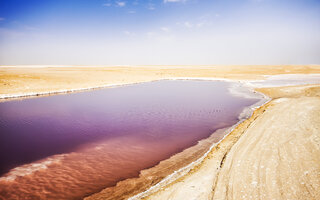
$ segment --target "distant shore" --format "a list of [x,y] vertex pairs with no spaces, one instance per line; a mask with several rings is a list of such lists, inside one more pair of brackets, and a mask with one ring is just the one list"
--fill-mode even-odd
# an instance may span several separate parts
[[208,79],[237,80],[262,80],[266,78],[265,75],[294,74],[320,74],[320,66],[314,65],[308,66],[199,66],[166,66],[162,67],[158,66],[148,67],[114,67],[110,66],[106,67],[85,67],[71,66],[67,67],[47,66],[43,67],[39,66],[0,66],[0,99],[14,99],[27,97],[53,95],[108,87],[160,80],[167,79],[191,78]]

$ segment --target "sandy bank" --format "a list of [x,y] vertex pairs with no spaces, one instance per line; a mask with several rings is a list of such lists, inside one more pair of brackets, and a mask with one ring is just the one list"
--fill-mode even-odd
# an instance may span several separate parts
[[320,115],[319,85],[307,86],[272,88],[263,89],[271,96],[286,96],[271,101],[255,111],[251,118],[243,122],[216,147],[210,153],[201,164],[193,169],[186,175],[172,183],[162,187],[158,190],[148,192],[130,199],[150,199],[154,200],[161,199],[166,200],[183,199],[320,199]]

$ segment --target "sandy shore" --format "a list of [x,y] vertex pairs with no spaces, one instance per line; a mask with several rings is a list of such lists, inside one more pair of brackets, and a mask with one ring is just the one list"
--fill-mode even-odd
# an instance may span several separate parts
[[197,166],[186,175],[172,183],[155,190],[150,190],[142,195],[130,199],[150,199],[154,200],[193,199],[320,199],[320,118],[319,114],[320,108],[320,85],[307,86],[272,88],[266,88],[259,91],[266,91],[269,96],[277,98],[256,110],[251,118],[241,124],[216,147],[210,153],[201,164]]
[[[261,88],[256,90],[270,96],[273,100],[256,110],[251,117],[240,124],[233,131],[208,153],[200,163],[187,170],[185,174],[148,190],[151,185],[156,185],[163,178],[169,175],[166,167],[171,166],[175,170],[201,156],[215,140],[203,141],[206,145],[184,152],[192,155],[188,161],[183,161],[183,154],[177,155],[179,163],[164,161],[162,167],[140,172],[141,180],[128,183],[120,182],[117,189],[110,188],[89,197],[88,199],[146,199],[256,199],[319,199],[320,183],[320,133],[319,129],[320,121],[319,117],[320,105],[319,97],[320,91],[320,85],[310,85],[273,88]],[[252,66],[225,66],[211,67],[207,66],[195,67],[158,67],[154,66],[150,68],[144,67],[99,67],[87,68],[83,67],[67,68],[48,67],[38,68],[0,67],[0,98],[64,92],[108,86],[128,84],[165,79],[171,79],[187,77],[200,78],[217,78],[237,80],[254,80],[265,79],[266,75],[289,74],[320,74],[320,66],[260,66],[252,68]],[[137,196],[131,196],[143,191],[147,191]],[[153,180],[153,175],[161,177]]]

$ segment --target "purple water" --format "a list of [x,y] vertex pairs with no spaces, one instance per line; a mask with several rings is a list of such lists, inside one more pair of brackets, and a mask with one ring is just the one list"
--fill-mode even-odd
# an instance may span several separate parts
[[245,107],[255,103],[260,99],[250,99],[233,96],[227,91],[231,83],[216,81],[159,81],[134,85],[61,95],[12,101],[0,103],[0,175],[0,197],[10,199],[27,197],[33,199],[46,198],[77,199],[106,187],[111,186],[121,180],[131,177],[137,176],[139,171],[152,166],[178,152],[195,144],[200,140],[208,137],[217,129],[229,126],[237,122],[239,114]]

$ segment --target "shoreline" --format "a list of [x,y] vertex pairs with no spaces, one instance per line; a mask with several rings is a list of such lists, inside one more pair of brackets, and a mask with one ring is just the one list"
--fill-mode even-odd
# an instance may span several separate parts
[[[169,187],[180,182],[184,182],[183,180],[188,177],[195,173],[204,166],[206,162],[214,156],[218,156],[217,162],[217,170],[219,170],[223,164],[226,155],[228,151],[241,136],[243,132],[244,127],[246,127],[253,123],[256,118],[264,112],[263,110],[267,107],[271,100],[266,102],[262,105],[254,110],[253,110],[252,114],[249,118],[242,120],[238,122],[227,130],[226,129],[227,134],[217,143],[212,145],[210,149],[198,162],[191,166],[187,169],[185,169],[184,173],[180,175],[169,181],[165,180],[162,185],[157,185],[157,187],[153,187],[143,192],[128,198],[128,200],[152,200],[149,197],[160,192],[165,191]],[[229,149],[227,150],[223,148]],[[172,177],[167,177],[170,178]]]
[[194,80],[215,80],[234,81],[248,83],[260,80],[266,80],[271,77],[281,75],[289,76],[293,74],[306,75],[311,74],[316,75],[320,75],[320,66],[316,65],[296,66],[288,66],[284,65],[276,66],[253,66],[159,66],[155,67],[137,66],[124,66],[120,67],[115,66],[101,67],[94,66],[90,67],[82,66],[52,66],[48,67],[42,66],[37,66],[34,68],[31,66],[18,66],[10,67],[0,66],[0,99],[5,101],[32,97],[52,95],[63,94],[74,92],[79,92],[96,89],[108,88],[134,84],[138,83],[163,80],[179,80],[183,79]]
[[8,101],[19,100],[38,97],[43,97],[57,95],[69,94],[70,93],[85,92],[93,90],[122,87],[129,86],[137,84],[153,82],[162,81],[174,81],[179,80],[186,81],[190,80],[201,81],[222,81],[234,83],[242,83],[241,81],[228,79],[224,78],[207,78],[179,77],[173,77],[171,78],[166,78],[150,80],[146,81],[142,81],[130,83],[109,84],[99,86],[83,88],[69,89],[62,90],[48,91],[36,93],[13,94],[11,95],[1,95],[0,93],[0,103],[2,99],[3,100]]
[[[267,86],[255,85],[255,83],[264,81],[267,79],[256,79],[255,81],[249,80],[222,78],[214,77],[210,78],[202,77],[171,77],[169,78],[163,78],[155,79],[144,81],[139,81],[128,83],[104,84],[106,85],[87,87],[82,88],[66,89],[49,91],[39,92],[32,92],[19,94],[0,94],[0,102],[4,101],[8,101],[19,100],[38,97],[43,97],[55,95],[61,95],[65,94],[81,92],[85,92],[93,90],[105,89],[110,88],[123,87],[143,83],[162,81],[188,80],[205,81],[222,81],[234,83],[240,83],[244,87],[248,88],[250,90],[254,93],[256,93],[255,88],[274,87],[279,87],[299,85],[318,84],[316,83],[307,83],[307,82],[303,84],[299,83],[294,84],[280,85]],[[263,78],[275,78],[281,76],[291,75],[304,76],[320,76],[320,74],[280,74],[278,75],[267,75]],[[233,93],[238,93],[238,91],[234,90]],[[265,94],[261,93],[261,95],[266,96]]]
[[136,82],[132,83],[114,84],[109,84],[101,86],[91,87],[84,88],[70,89],[62,90],[50,91],[35,93],[16,94],[10,95],[0,95],[0,101],[3,100],[18,100],[30,98],[39,97],[43,97],[56,95],[60,95],[72,93],[83,92],[94,90],[104,89],[109,88],[113,88],[117,87],[128,86],[141,83],[144,83],[156,81],[161,81],[159,80],[152,80],[154,81]]
[[202,163],[214,149],[224,141],[237,127],[245,121],[250,119],[253,115],[254,112],[264,106],[272,100],[272,99],[267,97],[264,95],[265,97],[258,102],[250,106],[244,108],[242,112],[239,115],[239,121],[235,124],[225,129],[223,136],[219,141],[211,145],[208,151],[203,154],[200,158],[187,165],[183,167],[166,177],[161,181],[147,190],[131,197],[127,199],[130,200],[137,200],[142,199],[151,194],[156,192],[162,188],[167,186],[173,183],[184,176],[185,176],[195,168],[199,167]]

